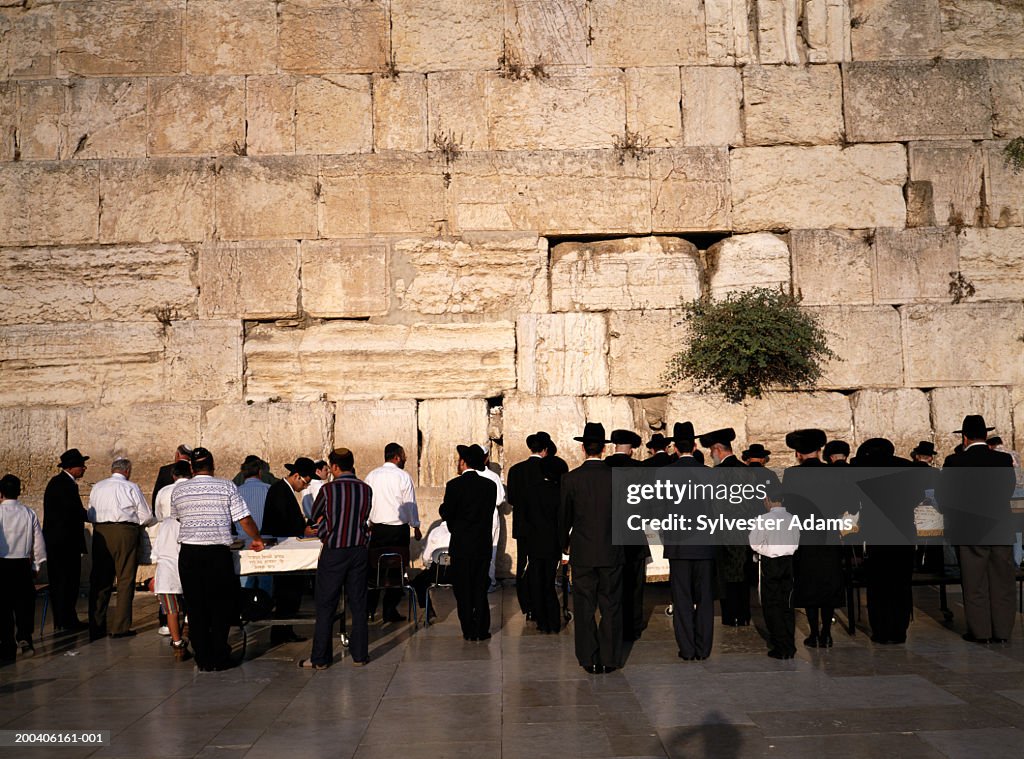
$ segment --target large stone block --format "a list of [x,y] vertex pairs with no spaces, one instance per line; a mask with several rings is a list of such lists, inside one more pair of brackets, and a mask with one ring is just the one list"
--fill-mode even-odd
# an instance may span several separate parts
[[803,297],[803,304],[808,306],[838,304],[872,304],[873,298],[871,244],[866,233],[862,231],[816,230],[794,230],[789,233],[793,272],[793,284]]
[[321,232],[328,237],[374,234],[436,234],[446,225],[445,190],[442,163],[427,156],[407,154],[376,155],[321,158],[322,204]]
[[1024,244],[1024,229],[1017,227],[1003,229],[975,228],[965,230],[959,238],[959,271],[977,288],[972,300],[1024,300]]
[[386,325],[335,321],[302,329],[259,324],[248,332],[245,346],[247,396],[255,400],[277,397],[293,400],[338,399],[411,398],[492,398],[515,386],[515,331],[512,323]]
[[108,161],[100,162],[100,242],[202,241],[214,235],[214,198],[215,170],[213,161],[206,159],[177,159],[166,158]]
[[821,380],[816,385],[823,389],[879,388],[902,387],[904,378],[900,315],[896,310],[887,306],[823,306],[808,308],[826,333],[829,347],[837,355],[837,359],[824,363]]
[[503,52],[503,0],[463,0],[456,10],[445,4],[426,4],[410,0],[392,0],[390,6],[391,46],[399,70],[432,71],[451,69],[490,69],[496,65]]
[[240,400],[242,391],[243,349],[243,335],[240,320],[210,320],[174,321],[165,332],[165,346],[163,361],[165,386],[164,395],[169,400]]
[[356,318],[382,315],[388,312],[390,283],[386,243],[372,240],[306,240],[301,243],[302,309],[311,316],[325,318]]
[[988,206],[984,208],[984,221],[996,227],[1021,226],[1024,222],[1024,173],[1014,170],[1007,162],[1004,152],[1007,142],[995,142],[983,144],[984,162],[985,200]]
[[190,74],[245,74],[274,72],[277,65],[277,24],[276,5],[257,0],[191,0],[187,7],[186,30],[187,46],[187,69]]
[[124,158],[146,157],[148,140],[147,111],[149,79],[139,78],[131,79],[109,78],[95,79],[87,78],[75,81],[68,89],[67,108],[61,154],[61,159]]
[[[1019,452],[1024,450],[1024,389],[1019,385],[1015,385],[1011,390],[1011,398],[1013,406],[1014,440],[1013,449]],[[1008,440],[1004,436],[1004,441]]]
[[485,92],[488,104],[488,116],[491,148],[497,150],[578,150],[611,148],[616,137],[621,137],[626,119],[625,96],[625,75],[617,70],[584,70],[577,74],[556,73],[543,79],[517,80],[504,78],[495,74],[488,77]]
[[0,255],[0,293],[0,324],[11,325],[53,322],[140,321],[157,314],[176,319],[194,316],[196,312],[196,286],[191,282],[192,255],[180,245],[152,245],[131,247],[109,246],[83,248],[5,248]]
[[[15,407],[11,408],[0,408],[0,426],[5,432],[0,438],[0,459],[3,463],[4,472],[13,473],[22,480],[22,502],[41,508],[46,483],[57,471],[58,456],[67,448],[67,413],[65,409],[36,407]],[[84,455],[91,455],[86,449]]]
[[505,395],[503,402],[503,456],[505,472],[514,464],[529,458],[530,452],[526,445],[526,437],[538,431],[547,431],[558,448],[558,455],[570,463],[570,467],[577,465],[583,458],[579,443],[572,439],[582,434],[586,417],[582,398],[563,396],[559,397],[530,395],[517,392]]
[[288,75],[267,75],[246,77],[246,147],[249,155],[293,153],[295,149],[295,77]]
[[552,249],[551,266],[552,311],[609,311],[669,308],[677,306],[681,300],[691,300],[700,296],[700,270],[698,249],[685,239],[669,237],[646,237],[604,241],[558,244]]
[[17,86],[13,83],[0,83],[0,161],[5,162],[13,160],[15,153],[17,126]]
[[683,135],[680,102],[680,69],[676,67],[628,68],[625,73],[626,93],[626,126],[629,131],[638,133],[650,141],[651,148],[674,147],[683,144]]
[[[418,483],[417,428],[417,404],[415,400],[346,400],[335,403],[334,434],[334,447],[348,447],[354,454],[357,475],[361,477],[384,463],[383,451],[388,443],[395,442],[403,446],[407,455],[405,469],[413,479],[414,483]],[[417,490],[417,500],[422,505],[423,493]],[[421,522],[424,518],[422,506],[420,511]]]
[[968,142],[937,142],[913,142],[909,146],[910,179],[915,182],[927,182],[931,184],[934,218],[940,224],[947,224],[957,227],[979,224],[984,217],[985,212],[981,194],[984,172],[984,156],[981,147]]
[[[867,228],[879,226],[901,227],[905,224],[906,210],[902,187],[906,179],[906,154],[902,145],[861,145],[844,149],[831,146],[809,147],[765,147],[736,149],[731,152],[729,173],[732,195],[732,227],[738,231],[780,228]],[[815,198],[815,203],[808,205],[807,198]]]
[[260,241],[242,242],[210,241],[200,248],[198,257],[199,303],[200,316],[206,318],[270,319],[297,315],[299,271],[299,244],[293,241]]
[[673,232],[729,229],[731,222],[729,195],[729,172],[728,151],[724,148],[681,148],[681,149],[658,151],[650,160],[650,204],[654,232]]
[[743,99],[742,79],[738,69],[718,66],[681,67],[681,92],[683,131],[683,141],[685,145],[701,146],[706,145],[723,146],[743,144],[743,133],[741,117],[741,106]]
[[983,416],[987,425],[996,428],[989,434],[1002,436],[1006,444],[1013,438],[1013,397],[1010,387],[945,387],[935,389],[930,393],[932,426],[934,430],[936,446],[942,454],[950,455],[963,438],[953,432],[961,428],[964,417],[969,414],[979,414]]
[[749,4],[752,15],[752,31],[756,32],[758,62],[762,64],[783,64],[795,65],[800,64],[803,47],[800,40],[799,27],[801,4],[794,0],[752,0]]
[[843,69],[843,97],[847,138],[854,142],[877,142],[951,138],[983,139],[992,137],[992,106],[988,67],[985,61],[940,61],[923,62],[875,62],[851,63]]
[[513,318],[520,313],[543,313],[549,310],[547,241],[533,237],[457,240],[443,238],[402,240],[395,243],[393,249],[393,269],[396,273],[395,293],[397,305],[404,310],[428,314],[469,314],[483,313]]
[[42,82],[21,82],[18,86],[19,99],[18,118],[18,143],[21,158],[27,160],[56,160],[62,155],[62,137],[61,124],[64,114],[66,88],[63,83],[55,81]]
[[57,75],[56,55],[57,51],[56,28],[59,6],[18,3],[20,7],[0,8],[0,79],[48,77]]
[[566,313],[562,314],[533,314],[520,316],[517,322],[516,336],[519,349],[517,359],[518,390],[528,394],[545,395],[601,395],[608,392],[608,346],[606,317],[602,314]]
[[338,2],[309,2],[305,0],[297,0],[280,3],[278,36],[279,62],[281,70],[304,73],[341,72],[366,73],[383,70],[387,56],[389,23],[387,7],[378,0],[342,0]]
[[[896,389],[892,390],[862,390],[852,395],[854,438],[849,441],[855,452],[856,445],[874,437],[887,438],[894,443],[897,456],[910,458],[910,453],[920,441],[931,441],[933,437],[931,425],[929,396],[924,392],[914,389]],[[939,434],[934,441],[941,444],[950,439]],[[951,445],[943,452],[951,452]]]
[[585,65],[589,63],[589,21],[587,0],[504,0],[505,55],[514,55],[523,65],[530,66],[539,63],[546,65]]
[[921,302],[949,302],[950,274],[959,270],[957,236],[951,228],[922,228],[911,229],[877,228],[874,247],[874,278],[875,302],[897,304]]
[[420,440],[420,459],[419,482],[423,486],[442,487],[449,480],[458,475],[456,445],[484,444],[488,438],[488,406],[486,399],[445,399],[420,401],[418,408],[418,424]]
[[186,4],[184,0],[110,0],[100,3],[60,3],[56,33],[56,48],[60,66],[72,74],[86,76],[132,74],[174,74],[183,71],[183,39]]
[[737,293],[756,287],[775,289],[781,286],[788,290],[791,269],[789,248],[785,240],[771,233],[756,233],[728,237],[710,247],[707,253],[712,298],[720,299],[731,293]]
[[748,9],[746,0],[706,0],[704,4],[705,8],[706,44],[708,61],[715,66],[729,66],[748,63],[752,60],[751,41],[752,37],[749,25]]
[[373,122],[370,77],[361,75],[335,75],[301,78],[296,85],[296,121],[295,126],[296,152],[318,154],[355,153],[370,152],[373,147]]
[[851,43],[851,14],[848,0],[804,0],[801,35],[806,45],[805,56],[810,63],[843,62],[852,60]]
[[449,71],[428,74],[427,78],[428,96],[428,138],[434,140],[449,135],[465,150],[474,151],[489,149],[489,118],[485,94],[488,78],[487,73],[476,71]]
[[835,65],[813,65],[804,67],[782,66],[745,67],[743,71],[743,93],[746,145],[797,144],[832,144],[840,142],[843,134],[842,87],[839,67]]
[[80,163],[33,162],[29,163],[8,163],[0,166],[0,208],[5,209],[0,219],[0,244],[11,245],[48,244],[52,243],[69,244],[96,242],[98,232],[100,194],[99,189],[99,172],[96,165]]
[[272,239],[317,237],[317,207],[318,169],[316,157],[288,157],[246,158],[226,157],[219,160],[220,171],[217,176],[217,235],[227,239]]
[[406,74],[390,78],[379,76],[373,78],[373,141],[375,150],[398,150],[421,152],[428,150],[428,121],[427,76],[416,74]]
[[942,55],[947,58],[1024,58],[1024,6],[1011,0],[939,0],[941,15]]
[[459,158],[453,166],[450,196],[454,213],[455,231],[476,231],[530,230],[546,234],[573,234],[601,229],[606,233],[647,232],[651,228],[649,161],[628,160],[619,165],[612,151],[551,151],[547,152],[501,152],[469,154]]
[[1021,381],[1023,367],[1019,337],[1024,333],[1024,311],[1020,304],[966,304],[956,305],[926,305],[901,307],[907,385],[919,387],[970,385],[1010,385]]
[[645,311],[613,311],[608,314],[609,356],[609,389],[615,395],[655,394],[667,392],[670,388],[660,379],[671,357],[685,347],[684,339],[685,329],[676,325],[680,318],[679,311],[663,310]]
[[245,86],[243,77],[176,77],[172,78],[155,78],[150,81],[149,100],[149,149],[151,155],[195,155],[228,154],[241,151],[245,141]]
[[853,58],[858,61],[923,59],[936,57],[941,51],[939,0],[850,0],[850,14],[857,23],[851,30]]
[[702,4],[694,0],[595,0],[591,5],[591,17],[592,39],[590,48],[593,65],[618,67],[675,65],[704,63],[708,54],[704,31],[704,10]]
[[829,439],[839,439],[853,442],[853,420],[850,398],[840,393],[820,392],[781,392],[768,394],[763,398],[747,402],[747,440],[752,443],[759,442],[772,451],[772,466],[786,466],[795,463],[792,451],[784,445],[787,432],[803,428],[819,428],[825,431]]
[[[618,428],[637,432],[644,437],[647,433],[642,405],[636,399],[618,396],[591,396],[583,398],[583,405],[586,421],[603,423],[608,435]],[[579,455],[581,462],[583,455],[578,442],[573,441],[569,448],[576,448],[572,453]],[[605,449],[606,455],[614,453],[614,446],[609,444]],[[582,433],[582,429],[574,434],[578,435]],[[639,452],[635,456],[639,459]]]
[[1024,134],[1024,60],[989,60],[992,93],[993,115],[993,133],[995,137],[1011,139]]
[[[735,430],[737,437],[733,444],[734,451],[738,454],[746,447],[748,440],[752,442],[759,440],[748,435],[747,409],[745,404],[730,403],[722,395],[682,392],[669,395],[665,421],[666,427],[664,434],[671,437],[674,423],[691,420],[698,435],[720,428],[731,427]],[[709,456],[705,463],[711,464]]]

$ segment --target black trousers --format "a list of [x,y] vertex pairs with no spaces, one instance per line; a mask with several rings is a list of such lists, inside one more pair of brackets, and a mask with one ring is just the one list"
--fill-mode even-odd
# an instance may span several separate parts
[[179,558],[179,574],[188,611],[190,636],[197,666],[204,669],[228,668],[231,664],[228,638],[229,628],[239,622],[239,585],[229,548],[223,545],[203,545],[181,544]]
[[986,545],[960,546],[959,554],[962,576],[965,615],[968,631],[980,639],[994,638],[1009,639],[1017,616],[1017,606],[1015,588],[1015,570],[1012,546]]
[[525,615],[532,612],[530,596],[528,572],[529,574],[529,555],[526,551],[522,550],[522,546],[517,546],[517,554],[515,574],[517,598],[521,612]]
[[367,587],[368,553],[366,547],[331,548],[325,546],[322,550],[318,562],[314,595],[316,611],[316,619],[311,658],[312,663],[319,665],[330,665],[333,660],[333,621],[343,589],[346,594],[346,605],[352,615],[352,625],[349,640],[349,651],[354,661],[366,661],[368,657]]
[[[572,564],[572,577],[576,658],[581,666],[596,665],[619,667],[622,662],[622,566],[590,567]],[[600,622],[595,618],[600,611]]]
[[34,608],[35,592],[33,579],[32,562],[31,558],[2,558],[0,562],[0,660],[13,660],[16,656],[18,640],[31,642],[34,626]]
[[645,546],[625,546],[624,550],[625,554],[625,563],[623,567],[623,589],[622,594],[623,632],[624,640],[633,641],[639,639],[647,625],[644,609],[644,592],[646,580],[646,559],[649,553]]
[[912,612],[912,579],[915,550],[913,546],[869,546],[868,553],[864,566],[869,623],[872,633],[872,640],[878,642],[901,643],[905,642]]
[[561,629],[560,607],[556,588],[554,584],[556,572],[560,561],[559,557],[531,556],[526,577],[528,587],[529,607],[539,630],[557,632]]
[[47,571],[49,582],[49,592],[54,630],[78,628],[81,624],[76,609],[81,580],[82,555],[77,548],[69,550],[60,548],[52,550],[48,548]]
[[761,577],[760,591],[762,612],[768,635],[769,650],[788,656],[795,655],[795,616],[792,604],[794,584],[793,562],[792,555],[772,558],[762,556],[759,560]]
[[673,605],[673,625],[679,653],[685,658],[707,658],[712,650],[714,625],[714,596],[713,591],[714,559],[671,559],[670,564],[670,583]]
[[[409,566],[410,529],[408,525],[391,525],[373,524],[371,530],[371,535],[369,543],[369,557],[368,578],[371,583],[375,583],[377,578],[377,557],[382,553],[394,551],[402,554],[406,571]],[[387,619],[398,615],[398,606],[403,598],[403,590],[396,588],[387,588],[384,592],[382,618]],[[375,613],[381,592],[372,588],[368,593],[367,602],[368,613]]]
[[746,580],[735,582],[724,582],[724,595],[720,601],[722,622],[727,625],[745,625],[749,623],[751,618],[750,599],[750,585]]
[[489,633],[490,615],[488,597],[490,554],[451,557],[451,571],[458,615],[464,638],[483,638]]
[[[273,577],[274,616],[283,619],[294,618],[300,609],[304,588],[308,580],[305,576],[279,573]],[[273,625],[271,632],[271,642],[279,642],[293,632],[292,625]]]

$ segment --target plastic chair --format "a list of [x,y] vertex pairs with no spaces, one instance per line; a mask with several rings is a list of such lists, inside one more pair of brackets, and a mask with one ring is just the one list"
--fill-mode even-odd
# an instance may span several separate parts
[[382,552],[377,556],[376,567],[376,582],[372,587],[377,590],[400,589],[408,596],[409,616],[413,621],[416,628],[418,628],[418,608],[414,589],[409,583],[407,575],[405,561],[401,553],[395,552]]
[[432,562],[434,569],[434,581],[428,586],[425,596],[425,625],[429,627],[430,623],[431,591],[435,588],[452,588],[452,583],[441,583],[439,580],[441,568],[451,566],[451,560],[450,554],[447,548],[437,548],[432,554]]

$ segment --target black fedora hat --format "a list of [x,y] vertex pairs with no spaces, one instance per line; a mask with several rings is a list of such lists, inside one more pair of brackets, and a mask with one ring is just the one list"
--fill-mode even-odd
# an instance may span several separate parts
[[848,442],[840,440],[832,440],[827,443],[824,448],[823,453],[827,460],[830,455],[839,454],[846,456],[850,455],[851,449]]
[[670,442],[672,442],[670,438],[666,438],[662,433],[655,433],[645,446],[649,449],[659,451],[665,449]]
[[960,430],[955,430],[953,434],[961,434],[969,439],[976,440],[982,440],[987,438],[987,433],[995,429],[995,427],[987,427],[984,419],[982,415],[967,415],[964,419]]
[[765,449],[763,445],[759,443],[751,444],[748,449],[742,452],[742,458],[745,460],[752,458],[768,458],[771,454],[770,450]]
[[684,422],[678,422],[673,425],[673,434],[672,439],[675,441],[681,441],[686,440],[691,441],[695,441],[697,436],[696,436],[692,422],[688,421]]
[[718,444],[727,445],[736,439],[736,434],[733,428],[724,428],[701,434],[698,439],[701,445],[707,448],[713,445]]
[[787,434],[785,440],[786,446],[802,454],[810,454],[823,448],[827,440],[827,434],[821,429],[811,428],[792,431]]
[[860,444],[856,453],[856,457],[862,464],[875,460],[892,458],[895,452],[895,447],[891,441],[885,438],[880,438],[876,437],[867,440]]
[[477,470],[482,470],[485,466],[485,457],[481,448],[477,445],[458,445],[456,446],[459,457],[463,461],[471,468]]
[[933,443],[929,441],[919,441],[918,445],[911,451],[911,456],[917,455],[936,456],[937,452]]
[[60,467],[64,469],[76,467],[80,466],[84,466],[86,461],[91,457],[83,456],[77,448],[73,448],[67,450],[61,454],[59,461]]
[[576,441],[586,443],[591,442],[598,443],[606,443],[610,442],[606,437],[605,429],[602,423],[596,422],[586,422],[583,435],[572,438]]
[[526,442],[527,446],[531,451],[537,448],[546,448],[551,441],[550,435],[545,431],[539,431],[526,437]]
[[307,457],[298,457],[293,464],[286,464],[284,465],[290,474],[299,474],[300,476],[312,479],[318,479],[316,472],[316,466],[314,461]]
[[611,443],[618,445],[629,445],[638,449],[642,444],[642,438],[633,431],[624,429],[618,429],[612,431],[610,439]]

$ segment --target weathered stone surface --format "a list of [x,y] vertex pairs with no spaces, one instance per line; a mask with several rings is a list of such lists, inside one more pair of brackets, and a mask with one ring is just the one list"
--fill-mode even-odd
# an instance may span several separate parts
[[187,46],[187,67],[190,74],[241,74],[274,72],[277,62],[277,19],[275,5],[256,0],[189,0],[187,8],[186,30]]
[[200,241],[211,237],[214,229],[214,178],[213,162],[207,159],[166,159],[100,161],[99,189],[102,200],[100,223],[100,242]]
[[842,87],[839,67],[835,65],[816,65],[807,67],[771,66],[747,67],[743,69],[743,93],[746,145],[797,144],[826,144],[839,142],[843,134]]
[[690,300],[700,296],[700,274],[697,248],[682,238],[664,237],[645,237],[603,241],[559,244],[552,249],[551,262],[552,311],[607,311],[670,308],[678,305],[681,300]]
[[315,237],[317,233],[317,208],[316,191],[318,179],[317,159],[313,157],[291,157],[246,158],[227,157],[219,159],[221,170],[217,176],[217,232],[220,237],[228,239],[273,239]]
[[548,311],[547,241],[534,236],[509,239],[460,240],[439,238],[402,240],[395,243],[393,249],[393,263],[397,304],[401,309],[427,314],[483,313],[513,317],[520,313],[543,313]]
[[459,4],[457,12],[445,4],[425,4],[410,0],[392,0],[390,5],[391,43],[399,70],[432,71],[451,69],[493,69],[502,53],[503,29],[503,0],[465,0]]
[[1024,60],[992,60],[988,62],[990,70],[989,78],[992,88],[993,120],[993,134],[998,138],[1010,139],[1024,134]]
[[757,9],[753,24],[758,45],[758,59],[761,64],[786,64],[795,65],[801,63],[801,51],[802,47],[799,36],[800,4],[797,0],[751,0],[751,10]]
[[61,153],[61,120],[63,116],[66,87],[60,82],[52,81],[42,82],[23,82],[18,85],[20,105],[18,112],[18,135],[21,158],[28,160],[54,160],[59,158]]
[[[203,445],[213,453],[220,477],[232,477],[238,470],[246,455],[255,454],[267,461],[273,473],[279,477],[288,475],[284,465],[293,462],[298,456],[306,456],[315,460],[325,457],[333,447],[332,432],[337,426],[334,413],[334,404],[320,402],[302,403],[226,403],[214,406],[205,412],[201,432]],[[361,473],[365,474],[369,461],[356,458],[356,463]],[[374,459],[381,458],[383,444]]]
[[545,65],[585,65],[589,63],[589,26],[586,0],[505,0],[504,6],[505,22],[505,55],[514,54],[524,65],[531,66],[539,62]]
[[583,457],[580,444],[572,439],[582,434],[586,417],[582,398],[563,396],[557,397],[532,395],[516,392],[505,396],[503,402],[503,456],[505,472],[514,464],[526,459],[530,454],[525,442],[527,436],[541,430],[548,432],[558,448],[558,455],[563,458],[572,466],[578,465]]
[[97,79],[86,78],[77,81],[68,89],[67,110],[61,153],[61,159],[122,158],[146,157],[148,136],[147,117],[148,87],[149,80],[109,78]]
[[723,66],[748,63],[752,60],[751,38],[746,0],[705,0],[706,42],[708,61],[717,66]]
[[939,0],[941,16],[942,55],[947,58],[1024,58],[1024,8],[1019,3],[1000,0]]
[[730,222],[728,151],[724,148],[680,148],[682,149],[658,151],[650,160],[650,204],[654,231],[678,232],[723,229],[729,228]]
[[373,141],[375,150],[399,150],[422,152],[428,149],[427,128],[428,117],[427,92],[427,77],[416,74],[408,74],[389,78],[374,76],[372,89],[373,99]]
[[804,0],[801,35],[806,45],[805,54],[809,63],[842,62],[852,60],[851,43],[851,14],[848,0]]
[[251,319],[262,319],[295,316],[297,312],[299,265],[298,245],[296,241],[239,242],[211,241],[200,247],[198,257],[199,305],[200,315],[205,318],[229,317]]
[[163,364],[165,384],[164,395],[168,400],[227,400],[240,399],[242,388],[243,344],[242,325],[238,320],[212,320],[174,321],[165,332],[165,345]]
[[789,236],[793,271],[793,284],[803,297],[803,304],[809,306],[842,303],[852,305],[873,303],[871,245],[865,232],[830,230],[792,230]]
[[[0,438],[0,458],[4,463],[4,471],[16,474],[22,481],[22,495],[20,500],[28,505],[41,507],[45,487],[50,478],[56,473],[59,456],[67,447],[67,416],[65,408],[16,407],[12,408],[0,408],[0,426],[5,432]],[[83,451],[85,455],[90,455],[88,451]]]
[[464,71],[449,71],[428,74],[427,79],[428,85],[428,137],[431,141],[449,134],[464,150],[475,151],[489,149],[489,124],[485,92],[487,76],[484,72]]
[[648,394],[668,392],[669,388],[660,380],[671,356],[685,347],[683,340],[685,329],[675,326],[681,317],[678,312],[667,310],[652,310],[648,311],[613,311],[608,314],[609,356],[609,391],[616,395]]
[[58,243],[69,244],[93,242],[97,239],[99,215],[99,173],[95,165],[46,162],[8,163],[0,166],[0,208],[5,209],[0,221],[0,243],[9,245]]
[[1024,229],[1016,227],[1003,229],[974,228],[965,230],[958,238],[959,246],[959,269],[965,278],[974,284],[977,293],[970,300],[1024,300]]
[[1007,163],[1004,152],[1007,142],[995,142],[983,144],[985,167],[984,171],[986,208],[983,219],[995,227],[1020,226],[1024,223],[1024,173],[1014,170]]
[[902,61],[898,63],[878,62],[851,63],[843,69],[843,96],[847,138],[856,142],[874,142],[953,138],[985,139],[992,137],[992,108],[988,66],[985,61],[934,61],[919,63]]
[[702,4],[694,0],[595,0],[591,5],[592,42],[590,48],[593,65],[625,67],[636,66],[658,66],[701,63],[705,62],[707,49],[704,33],[704,14]]
[[249,155],[292,153],[295,149],[295,78],[289,74],[246,77],[246,119],[247,123],[246,146]]
[[979,414],[985,417],[986,425],[996,428],[989,434],[1002,436],[1005,442],[1010,442],[1013,434],[1013,397],[1010,389],[1003,387],[943,387],[931,391],[931,415],[935,444],[942,454],[951,454],[956,445],[961,443],[961,435],[952,433],[961,428],[964,417],[969,414]]
[[373,127],[372,102],[369,77],[358,75],[334,75],[330,76],[301,78],[298,82],[295,91],[296,105],[296,152],[317,154],[352,153],[371,152],[373,145]]
[[887,306],[822,306],[807,309],[817,318],[819,325],[827,332],[828,346],[839,357],[822,365],[823,375],[817,386],[823,389],[833,389],[902,387],[904,377],[900,316],[896,310]]
[[149,319],[156,313],[178,319],[196,315],[196,288],[189,277],[193,258],[181,245],[151,245],[153,246],[68,248],[3,248],[0,257],[0,324],[11,325],[50,322],[127,321]]
[[[638,432],[642,436],[647,435],[647,429],[640,426],[644,423],[644,416],[642,407],[636,399],[617,396],[593,396],[583,398],[583,405],[586,421],[603,423],[609,437],[615,429],[625,429]],[[578,442],[572,441],[569,446],[582,462],[583,455]],[[606,454],[614,453],[614,446],[609,444],[606,448]],[[573,435],[581,435],[581,429]],[[636,458],[640,457],[638,452]]]
[[130,74],[169,74],[182,72],[183,35],[186,3],[182,0],[161,1],[143,0],[109,0],[102,3],[62,3],[59,7],[58,23],[56,29],[56,48],[60,65],[70,73],[84,76]]
[[1024,333],[1024,311],[1020,304],[978,304],[967,303],[958,305],[926,305],[901,307],[907,385],[920,387],[1010,384],[1020,381],[1022,376],[1022,357],[1019,336]]
[[1019,452],[1024,450],[1024,389],[1019,385],[1015,385],[1011,390],[1011,398],[1013,406],[1013,412],[1014,432],[1015,430],[1013,449]]
[[626,126],[628,130],[638,133],[650,141],[650,146],[654,148],[680,146],[683,136],[680,103],[680,70],[676,67],[628,68],[625,73],[626,93]]
[[955,226],[973,225],[979,223],[984,213],[981,196],[984,168],[984,157],[981,148],[970,142],[910,142],[909,149],[910,180],[931,182],[934,216],[937,223]]
[[194,77],[175,77],[150,79],[149,100],[149,149],[151,155],[194,155],[229,154],[233,151],[240,151],[245,142],[245,90],[244,79],[240,77],[218,77],[214,78]]
[[311,316],[326,318],[345,318],[376,316],[388,312],[389,284],[387,246],[383,242],[370,240],[306,240],[301,243],[302,309]]
[[324,393],[329,399],[417,398],[482,398],[498,396],[515,385],[515,327],[509,322],[399,326],[370,324],[359,322],[331,322],[302,329],[258,325],[250,331],[245,342],[247,395],[254,400],[277,397],[293,400],[319,399]]
[[456,231],[491,231],[528,229],[545,234],[568,234],[600,229],[607,233],[628,232],[646,232],[651,229],[649,162],[629,159],[620,165],[611,150],[599,151],[501,152],[469,154],[459,158],[453,166],[450,194]]
[[17,86],[12,83],[0,83],[0,161],[10,161],[14,159],[17,127]]
[[[740,148],[730,152],[730,174],[733,228],[738,231],[778,228],[867,228],[879,226],[902,227],[906,214],[902,190],[906,175],[906,153],[901,145],[858,145],[844,150],[833,146],[805,147]],[[815,198],[814,204],[808,204],[808,198]]]
[[711,293],[713,298],[720,299],[731,293],[737,293],[756,287],[774,289],[780,286],[788,288],[790,280],[790,254],[786,241],[776,235],[768,233],[756,233],[725,238],[708,249],[707,256],[709,261]]
[[793,451],[785,446],[785,434],[796,429],[812,427],[824,430],[829,439],[841,439],[853,443],[853,420],[850,399],[843,394],[824,392],[779,392],[768,395],[761,399],[750,400],[747,404],[747,439],[751,442],[759,442],[773,452],[771,464],[775,466],[787,466],[794,462]]
[[343,0],[336,2],[300,1],[282,3],[279,12],[279,63],[283,70],[303,73],[340,72],[370,72],[383,70],[387,54],[388,14],[385,4],[376,0]]
[[606,317],[602,314],[566,313],[562,314],[532,314],[520,316],[517,322],[516,335],[518,347],[517,360],[518,389],[526,394],[545,395],[601,395],[608,392],[608,369],[607,360],[608,346]]
[[853,56],[857,61],[918,59],[936,57],[941,51],[939,0],[850,0],[850,16],[858,21],[851,31]]
[[555,73],[543,79],[517,80],[504,78],[495,74],[488,77],[485,90],[488,106],[490,144],[494,150],[578,150],[610,148],[617,136],[621,137],[626,122],[625,99],[625,77],[619,70],[607,71],[584,70],[578,74]]
[[[859,443],[874,437],[885,437],[894,443],[897,456],[910,457],[910,453],[921,440],[929,441],[933,439],[931,425],[929,396],[924,392],[913,389],[896,389],[892,390],[862,390],[852,395],[854,437],[850,442],[855,452],[854,442]],[[951,438],[938,434],[934,440],[940,444]],[[946,452],[951,452],[951,444]]]
[[421,401],[418,406],[418,424],[420,439],[420,464],[419,483],[425,486],[442,487],[449,480],[458,475],[456,445],[484,444],[487,439],[488,408],[486,399],[446,399]]
[[706,145],[723,146],[743,144],[743,133],[741,117],[741,105],[743,98],[742,78],[739,71],[732,67],[681,67],[681,91],[683,118],[683,141],[685,145],[699,146]]
[[907,207],[907,227],[934,227],[937,223],[934,205],[934,187],[930,181],[916,180],[908,180],[905,186],[904,191]]
[[892,229],[880,228],[876,230],[874,249],[874,286],[876,303],[949,302],[950,273],[959,270],[957,236],[954,230],[945,227],[939,228]]
[[709,431],[726,427],[733,427],[738,438],[733,442],[734,451],[738,454],[747,445],[747,440],[754,441],[759,439],[748,436],[747,407],[743,404],[730,403],[721,395],[683,392],[671,394],[668,398],[665,435],[670,437],[675,422],[691,421],[698,435]]
[[[357,474],[361,477],[384,463],[383,452],[389,442],[396,442],[403,446],[407,455],[405,469],[418,485],[417,431],[417,404],[415,400],[345,400],[336,403],[334,423],[334,447],[348,447],[353,452]],[[421,521],[425,518],[422,507],[423,493],[417,490],[417,499],[421,506]]]
[[56,27],[58,6],[33,4],[31,8],[19,3],[22,7],[0,9],[0,79],[47,77],[56,75]]

